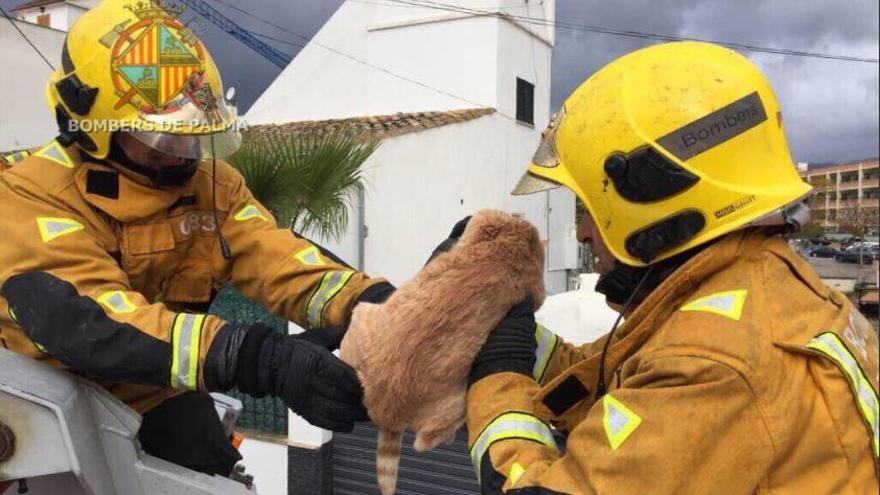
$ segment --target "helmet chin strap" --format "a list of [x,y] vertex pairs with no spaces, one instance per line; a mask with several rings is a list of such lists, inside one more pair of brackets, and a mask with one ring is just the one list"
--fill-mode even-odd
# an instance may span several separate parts
[[199,164],[197,160],[192,159],[188,159],[185,165],[179,166],[164,167],[158,169],[143,165],[129,158],[115,140],[111,140],[111,144],[108,158],[120,166],[149,179],[152,187],[162,189],[180,187],[184,185],[190,181],[196,172]]

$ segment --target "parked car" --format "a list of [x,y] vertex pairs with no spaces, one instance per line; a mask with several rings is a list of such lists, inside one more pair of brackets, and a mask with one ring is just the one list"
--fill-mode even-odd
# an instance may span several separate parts
[[813,248],[809,250],[809,256],[817,258],[834,258],[841,253],[837,250],[829,246],[818,246],[820,247]]
[[852,263],[869,264],[880,257],[880,246],[876,245],[872,245],[870,246],[854,246],[847,250],[839,253],[833,257],[839,262],[846,263]]
[[809,243],[814,246],[827,246],[831,244],[831,241],[827,239],[823,238],[814,238],[809,240]]

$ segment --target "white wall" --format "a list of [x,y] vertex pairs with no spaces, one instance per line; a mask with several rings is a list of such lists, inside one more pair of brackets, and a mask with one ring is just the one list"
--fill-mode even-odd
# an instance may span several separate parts
[[[548,239],[547,193],[514,198],[508,194],[525,168],[523,149],[534,147],[534,139],[528,127],[511,124],[505,117],[495,114],[463,123],[450,125],[386,140],[367,163],[366,209],[365,216],[369,234],[365,241],[365,271],[373,275],[385,277],[397,285],[407,281],[421,268],[436,245],[446,237],[454,224],[462,218],[484,208],[497,208],[513,213],[520,213],[537,226],[543,238]],[[560,199],[557,204],[569,204],[553,212],[563,224],[573,225],[574,204],[569,192],[559,191],[551,194]],[[350,253],[356,238],[350,234],[357,225],[353,220],[348,235],[340,242],[320,241],[330,250]],[[565,270],[546,273],[548,291],[553,293],[565,291],[566,275]],[[339,255],[353,264],[357,261],[351,256]],[[350,219],[355,220],[357,215],[352,211]],[[565,241],[551,239],[551,243]]]
[[273,443],[249,438],[245,438],[240,446],[239,451],[243,457],[242,463],[246,466],[247,472],[254,476],[257,492],[261,495],[287,495],[287,480],[288,458],[287,445],[282,443]]
[[38,16],[46,14],[50,15],[50,27],[58,30],[67,31],[69,27],[69,6],[65,3],[57,3],[41,7],[22,10],[15,13],[18,18],[27,22],[36,24]]
[[[53,115],[48,108],[45,97],[45,87],[51,72],[49,67],[10,24],[4,20],[0,25],[0,65],[6,74],[14,74],[14,77],[0,77],[0,152],[40,146],[57,136],[57,126]],[[15,21],[17,25],[40,50],[54,66],[58,68],[65,33],[55,30],[23,22]]]

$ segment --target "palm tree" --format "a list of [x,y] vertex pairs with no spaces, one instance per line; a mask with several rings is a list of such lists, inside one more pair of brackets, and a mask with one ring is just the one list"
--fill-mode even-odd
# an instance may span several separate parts
[[280,225],[287,225],[298,232],[317,235],[327,238],[339,238],[348,226],[349,191],[363,181],[363,164],[379,146],[379,141],[364,140],[355,135],[334,132],[320,133],[314,132],[281,136],[247,133],[243,147],[229,159],[230,163],[241,172],[254,197],[274,214]]

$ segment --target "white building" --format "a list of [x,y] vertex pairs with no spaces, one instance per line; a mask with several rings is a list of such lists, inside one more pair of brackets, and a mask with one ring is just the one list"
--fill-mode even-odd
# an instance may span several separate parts
[[76,19],[98,3],[98,0],[36,0],[23,3],[10,10],[16,19],[46,27],[66,32]]
[[[550,294],[567,290],[568,269],[576,268],[577,246],[574,237],[574,196],[564,189],[521,198],[508,195],[527,164],[550,117],[550,73],[554,27],[522,23],[509,17],[456,12],[403,4],[349,1],[343,5],[249,110],[245,118],[250,126],[277,125],[302,126],[304,121],[402,120],[404,127],[411,127],[406,117],[426,112],[486,111],[484,116],[436,128],[416,128],[403,135],[385,137],[379,150],[369,159],[365,209],[366,235],[360,252],[356,227],[340,242],[325,242],[329,248],[353,264],[362,257],[366,272],[385,277],[398,284],[408,280],[424,263],[427,255],[458,219],[484,208],[497,208],[523,216],[537,226],[548,243],[546,283]],[[480,10],[508,12],[521,16],[554,19],[554,1],[495,0],[481,6]]]
[[[51,69],[35,50],[28,44],[10,22],[0,17],[0,67],[4,68],[4,75],[0,79],[0,154],[44,145],[58,134],[57,124],[45,101],[46,84],[51,74]],[[14,21],[16,25],[34,44],[53,66],[59,67],[62,48],[66,32],[23,21]]]
[[[551,59],[555,34],[552,26],[525,24],[506,14],[554,20],[554,0],[487,0],[473,11],[471,1],[448,0],[464,9],[434,8],[387,2],[347,1],[246,113],[245,120],[256,131],[282,134],[329,129],[348,131],[360,129],[383,142],[367,163],[367,187],[351,213],[352,226],[342,241],[319,240],[342,258],[368,272],[400,284],[413,276],[456,221],[481,209],[494,208],[518,214],[535,224],[548,243],[546,281],[549,294],[567,290],[569,270],[577,267],[573,194],[563,190],[516,198],[509,194],[527,165],[550,118]],[[329,434],[290,417],[288,493],[328,493],[328,483],[347,493],[373,492],[371,464],[350,453],[369,447],[373,434],[360,428],[354,435],[338,435],[331,444]],[[400,484],[412,493],[436,493],[448,484],[463,487],[461,493],[478,493],[465,453],[454,454],[463,463],[435,480],[430,455],[418,459],[422,469],[401,468]],[[453,449],[467,449],[460,441]]]

